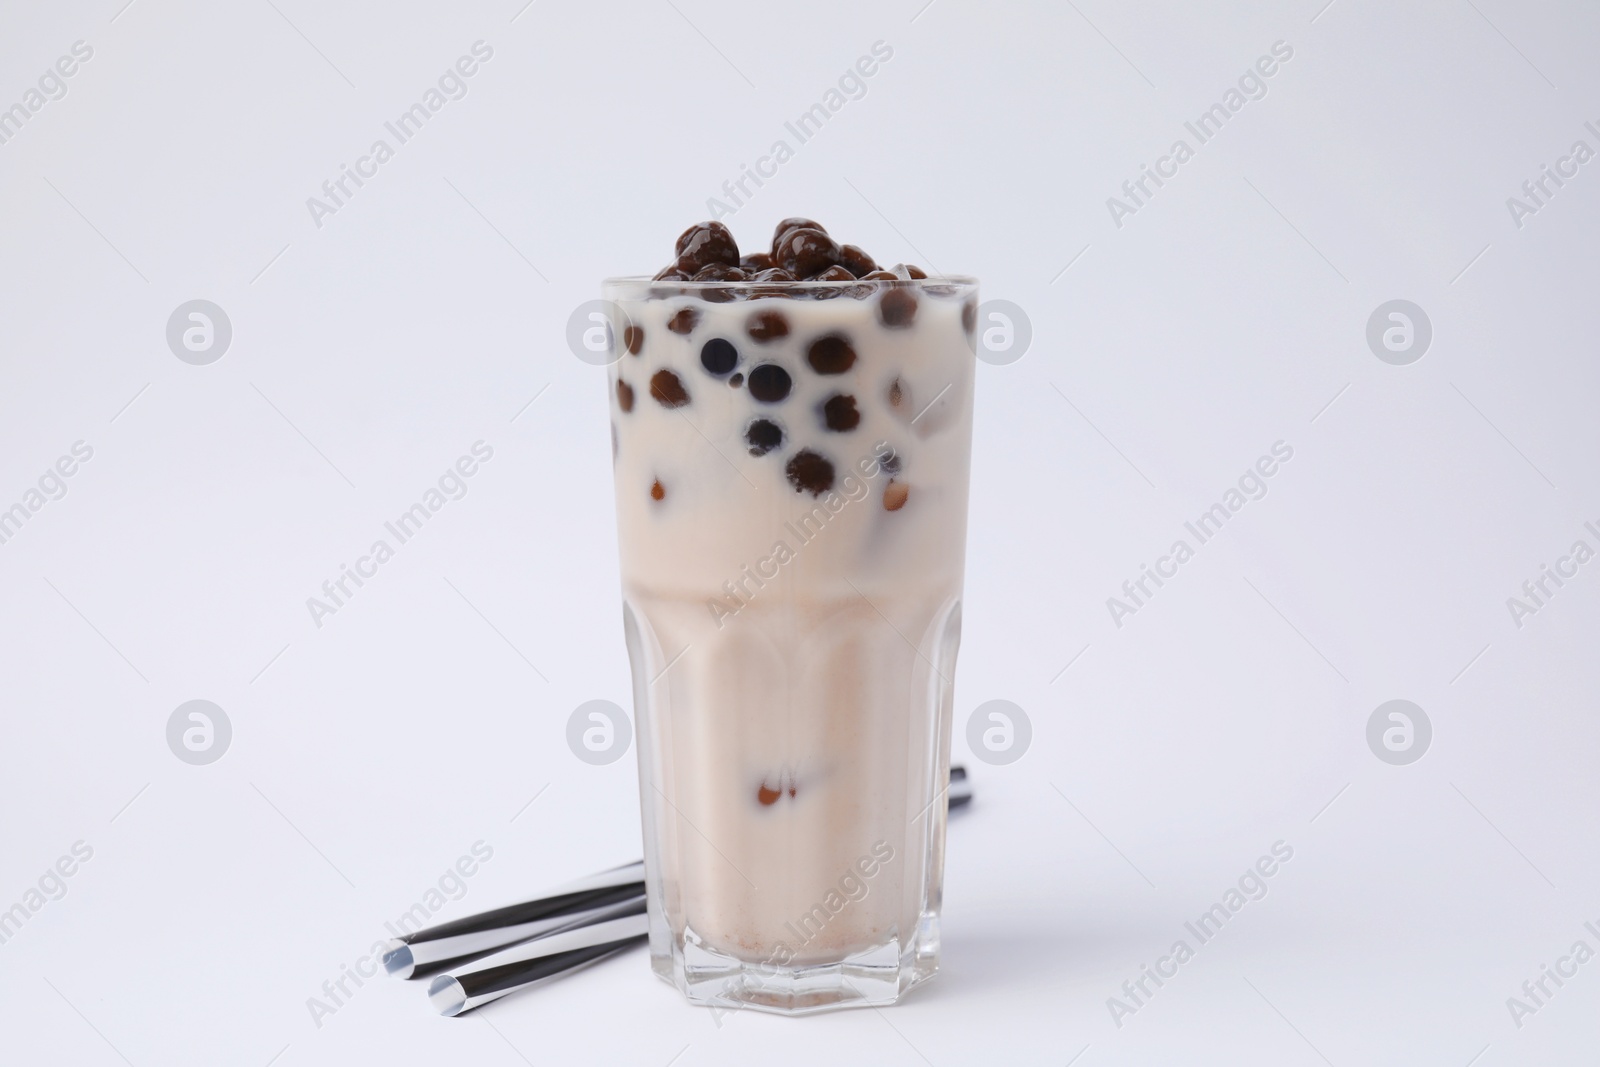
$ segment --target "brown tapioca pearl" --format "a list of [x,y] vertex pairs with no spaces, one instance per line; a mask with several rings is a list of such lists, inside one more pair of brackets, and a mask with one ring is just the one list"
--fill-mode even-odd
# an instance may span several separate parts
[[879,302],[877,311],[879,319],[885,327],[893,329],[905,328],[911,325],[917,310],[917,298],[909,289],[896,287],[885,292]]
[[688,335],[696,326],[700,317],[700,312],[692,307],[683,307],[670,318],[666,326],[670,331],[682,335]]
[[778,245],[787,232],[794,229],[807,228],[826,233],[825,227],[813,220],[797,217],[791,217],[780,221],[775,228],[772,240],[772,247],[775,259]]
[[755,340],[762,343],[789,335],[789,326],[787,318],[780,311],[761,311],[752,316],[747,323],[747,333]]
[[875,261],[861,248],[852,244],[847,244],[840,247],[839,258],[840,264],[847,269],[856,277],[861,277],[878,269]]
[[837,244],[823,230],[805,227],[787,231],[774,250],[774,258],[778,265],[802,277],[809,277],[837,263],[839,251]]
[[757,792],[757,799],[760,804],[764,806],[769,806],[776,802],[782,795],[782,791],[770,788],[764,780],[760,785]]
[[906,504],[909,494],[909,488],[906,483],[891,479],[885,487],[882,499],[884,508],[891,512],[900,510]]
[[908,415],[911,402],[910,390],[909,385],[898,376],[891,381],[887,391],[887,401],[891,409],[898,415]]
[[[854,276],[846,269],[838,265],[834,265],[806,280],[833,283],[854,282]],[[855,286],[846,287],[835,286],[823,287],[807,287],[804,294],[815,299],[834,299],[848,294]]]
[[773,268],[775,265],[770,254],[765,252],[754,252],[743,255],[739,262],[739,266],[752,274]]
[[790,392],[792,385],[792,378],[785,369],[775,364],[762,364],[751,370],[748,377],[748,388],[750,393],[756,400],[766,403],[777,403],[786,399]]
[[744,376],[742,372],[735,372],[729,379],[729,385],[734,388],[737,388],[743,384]]
[[975,301],[969,300],[962,305],[962,322],[965,332],[970,335],[974,333],[976,322],[977,306]]
[[868,280],[875,281],[893,281],[899,278],[893,271],[878,269],[861,276],[864,281]]
[[631,412],[634,406],[635,392],[630,384],[619,378],[616,384],[616,390],[619,407],[624,413]]
[[752,421],[746,428],[745,437],[750,454],[754,456],[762,456],[781,446],[784,439],[783,429],[775,422],[764,418],[759,418]]
[[627,351],[633,355],[639,355],[644,341],[644,331],[642,327],[630,324],[624,328],[624,344]]
[[692,272],[684,270],[679,264],[675,263],[659,271],[652,279],[657,281],[670,280],[687,280],[692,276]]
[[695,273],[692,280],[697,281],[739,281],[748,280],[749,274],[741,268],[720,263],[713,263],[705,266]]
[[652,499],[659,502],[663,500],[666,494],[664,487],[659,479],[653,481],[650,490],[650,495]]
[[806,491],[817,497],[833,487],[835,476],[834,466],[827,458],[809,449],[802,449],[790,459],[785,469],[788,479],[798,492]]
[[700,354],[700,361],[704,370],[715,377],[721,377],[731,372],[738,363],[738,351],[732,343],[722,338],[712,338],[703,345]]
[[838,334],[827,334],[813,342],[808,349],[807,357],[808,363],[818,374],[827,375],[841,374],[849,370],[856,360],[856,353],[847,338]]
[[791,273],[780,268],[776,267],[756,273],[752,280],[753,284],[750,289],[750,299],[760,299],[788,296],[786,283],[796,280]]
[[727,227],[719,222],[712,221],[693,225],[679,237],[675,247],[680,267],[697,270],[709,264],[720,263],[731,267],[738,265],[740,257],[736,243]]
[[846,394],[835,394],[823,403],[823,420],[827,429],[837,432],[847,432],[855,429],[860,422],[861,417],[854,397]]
[[655,372],[650,381],[650,393],[663,407],[676,408],[687,405],[690,401],[689,395],[678,376],[673,371],[665,369]]

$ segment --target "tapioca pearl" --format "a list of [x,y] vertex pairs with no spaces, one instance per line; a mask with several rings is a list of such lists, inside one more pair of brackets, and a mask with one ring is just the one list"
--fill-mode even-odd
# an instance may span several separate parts
[[628,325],[624,330],[624,344],[627,351],[633,355],[638,355],[642,349],[645,334],[642,327],[635,325]]
[[699,321],[700,313],[696,308],[686,306],[677,311],[668,321],[667,328],[672,332],[685,336],[691,333]]
[[898,280],[898,276],[892,271],[882,269],[878,269],[861,276],[861,279],[865,281],[869,280],[874,281],[893,281]]
[[744,376],[742,372],[735,372],[729,379],[729,385],[734,388],[738,388],[743,384]]
[[712,338],[703,345],[700,354],[700,362],[705,371],[715,377],[721,377],[730,373],[738,363],[738,351],[732,343],[723,338]]
[[745,432],[745,438],[751,456],[762,456],[782,446],[784,435],[781,425],[767,418],[758,418],[751,421]]
[[659,479],[655,479],[652,483],[649,492],[652,499],[658,502],[663,501],[666,494],[662,483]]
[[813,220],[797,217],[782,219],[775,227],[772,240],[772,248],[775,260],[779,243],[790,230],[804,228],[813,229],[826,234],[825,227]]
[[824,425],[828,430],[839,432],[847,432],[855,429],[862,420],[854,397],[846,394],[834,394],[825,401],[822,407]]
[[789,332],[788,318],[778,311],[763,311],[755,314],[749,319],[746,328],[749,336],[758,342],[764,343],[771,340],[787,336]]
[[911,280],[926,279],[927,273],[917,266],[900,263],[891,269],[900,280]]
[[748,280],[750,273],[737,266],[730,266],[720,263],[711,263],[700,269],[694,276],[692,280],[699,281],[739,281]]
[[622,412],[627,413],[632,411],[635,398],[635,391],[629,383],[619,378],[616,384],[616,389],[618,404]]
[[790,295],[787,283],[795,281],[795,276],[789,272],[777,267],[755,273],[751,280],[752,284],[749,291],[751,299],[762,299],[782,297]]
[[848,371],[856,361],[856,354],[848,339],[839,334],[827,334],[811,343],[807,353],[807,360],[813,370],[822,375],[837,375]]
[[886,510],[892,512],[900,510],[906,504],[909,494],[909,488],[906,483],[891,479],[885,487],[882,499],[883,505]]
[[786,476],[797,492],[810,492],[815,498],[832,488],[835,478],[835,470],[832,462],[820,454],[809,449],[802,449],[791,458],[785,468]]
[[652,280],[659,281],[678,281],[687,280],[691,277],[693,272],[684,268],[675,262],[657,273]]
[[661,405],[669,409],[685,406],[690,402],[690,397],[676,373],[670,370],[665,369],[655,372],[650,381],[650,393]]
[[769,806],[773,804],[781,797],[782,793],[781,789],[771,789],[764,780],[757,789],[757,802],[763,806]]
[[765,252],[754,252],[743,255],[739,262],[739,266],[752,274],[773,268],[775,264],[770,254]]
[[881,296],[877,309],[879,321],[886,327],[892,329],[902,329],[910,326],[916,314],[918,303],[915,294],[906,288],[895,287],[890,289]]
[[[836,283],[849,282],[853,283],[856,278],[843,266],[835,265],[812,276],[809,281]],[[848,288],[831,285],[827,287],[807,287],[807,294],[816,299],[831,299],[846,295]]]
[[787,398],[792,387],[791,375],[783,368],[775,364],[761,364],[751,370],[748,377],[748,387],[751,394],[755,399],[764,403],[778,403]]
[[974,334],[976,323],[977,306],[975,301],[970,299],[963,304],[962,311],[962,322],[965,332],[970,336]]
[[840,264],[858,278],[876,270],[877,266],[874,260],[861,248],[852,244],[847,244],[840,247],[839,258]]
[[675,246],[679,267],[698,269],[713,263],[720,263],[732,267],[739,263],[739,251],[731,233],[725,225],[719,222],[712,221],[697,224],[686,230],[678,239]]
[[902,378],[897,376],[890,383],[887,390],[886,399],[891,412],[902,422],[908,422],[914,415],[912,408],[913,399],[910,385]]
[[824,270],[838,262],[839,249],[837,244],[823,230],[805,227],[787,231],[774,251],[774,258],[778,265],[801,277],[808,277]]

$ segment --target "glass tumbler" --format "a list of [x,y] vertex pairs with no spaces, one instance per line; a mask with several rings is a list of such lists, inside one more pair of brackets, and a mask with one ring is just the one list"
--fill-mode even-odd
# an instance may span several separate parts
[[960,629],[972,425],[977,284],[968,277],[764,284],[613,279],[603,285],[617,345],[608,373],[625,633],[632,671],[653,969],[696,1003],[796,1014],[838,1007],[889,1005],[937,970],[954,670]]

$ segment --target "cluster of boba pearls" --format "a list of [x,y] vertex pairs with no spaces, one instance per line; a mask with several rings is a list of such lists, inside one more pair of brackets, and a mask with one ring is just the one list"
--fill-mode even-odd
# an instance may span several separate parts
[[[776,226],[769,251],[741,254],[729,228],[713,220],[690,227],[676,240],[676,261],[656,275],[653,296],[689,295],[714,302],[782,297],[791,299],[876,298],[875,319],[891,331],[910,327],[916,318],[919,295],[944,296],[956,292],[952,286],[911,286],[928,276],[920,268],[903,264],[884,270],[859,246],[836,243],[819,223],[805,218],[787,218]],[[738,370],[742,355],[733,340],[713,336],[700,345],[699,362],[706,376],[747,391],[762,406],[781,405],[794,387],[789,371],[776,363],[756,361],[747,373]],[[832,489],[837,475],[832,461],[814,449],[801,448],[788,458],[783,470],[794,490],[818,497]],[[849,337],[832,331],[809,343],[804,361],[820,377],[843,375],[858,359]],[[862,421],[855,396],[836,391],[821,404],[820,417],[825,431],[848,434]],[[662,368],[649,378],[648,395],[665,409],[677,409],[691,404],[691,389],[677,371]],[[745,428],[744,439],[750,455],[760,457],[781,449],[786,436],[778,420],[757,415]],[[755,348],[790,335],[790,321],[780,309],[753,311],[744,329]],[[893,452],[879,462],[891,478],[882,498],[886,510],[898,511],[908,500],[909,488],[892,477],[900,472],[901,460]],[[703,316],[692,304],[679,309],[667,322],[667,330],[687,338],[693,335]],[[640,355],[644,340],[643,327],[629,324],[624,331],[623,346],[632,355]],[[636,403],[634,387],[619,377],[616,386],[618,407],[626,415]],[[906,402],[896,381],[887,400],[896,410]],[[975,307],[963,307],[963,321],[969,335],[974,327]],[[666,491],[658,479],[649,489],[653,500],[663,501]],[[672,286],[673,282],[736,283],[700,288]]]

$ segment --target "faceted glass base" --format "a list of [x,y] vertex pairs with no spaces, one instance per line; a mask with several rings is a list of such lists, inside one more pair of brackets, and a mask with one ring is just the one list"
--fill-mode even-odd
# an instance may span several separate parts
[[691,929],[686,930],[683,944],[669,954],[652,956],[652,967],[660,978],[676,986],[692,1003],[725,1010],[753,1009],[787,1016],[856,1007],[882,1007],[896,1004],[909,990],[931,978],[938,971],[939,921],[937,914],[925,913],[909,946],[894,940],[857,952],[833,963],[781,966],[737,959],[708,947]]

